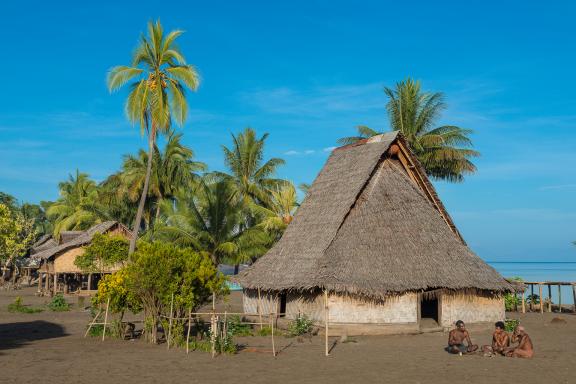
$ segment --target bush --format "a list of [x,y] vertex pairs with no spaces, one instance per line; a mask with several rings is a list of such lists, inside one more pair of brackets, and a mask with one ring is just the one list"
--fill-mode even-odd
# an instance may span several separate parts
[[70,306],[66,301],[62,294],[58,293],[60,294],[55,295],[52,300],[47,306],[51,311],[61,312],[62,311],[68,311],[70,310]]
[[7,307],[8,311],[12,313],[16,312],[23,313],[38,313],[43,311],[43,309],[29,307],[24,305],[21,297],[16,297],[16,298],[13,303],[9,304]]
[[508,311],[513,311],[521,305],[521,298],[520,298],[516,295],[512,293],[509,293],[504,296],[505,304],[505,310]]
[[313,321],[309,319],[304,315],[299,315],[294,321],[290,322],[288,329],[288,336],[298,336],[306,334],[311,333],[313,326]]
[[246,323],[242,323],[241,319],[239,315],[233,315],[228,318],[227,323],[227,328],[229,333],[234,336],[252,336],[253,334],[251,325]]
[[507,319],[504,321],[505,325],[505,331],[509,332],[513,332],[519,324],[521,322],[517,319]]
[[540,299],[539,295],[535,294],[532,294],[527,296],[526,301],[527,304],[532,304],[537,305],[535,304],[540,304]]
[[271,335],[272,332],[271,327],[267,326],[265,326],[258,330],[257,334],[260,336],[267,336]]

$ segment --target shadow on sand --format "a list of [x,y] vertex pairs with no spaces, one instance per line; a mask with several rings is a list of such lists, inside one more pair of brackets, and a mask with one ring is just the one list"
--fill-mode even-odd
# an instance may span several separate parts
[[67,336],[62,326],[54,323],[38,320],[39,321],[21,322],[0,324],[0,351],[8,349],[12,349],[21,347],[33,341]]

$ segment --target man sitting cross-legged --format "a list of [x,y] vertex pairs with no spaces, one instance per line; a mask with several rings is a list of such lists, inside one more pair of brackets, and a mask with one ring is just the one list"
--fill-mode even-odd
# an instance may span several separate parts
[[[473,345],[471,341],[469,332],[465,328],[465,323],[461,320],[456,321],[456,329],[451,330],[449,334],[448,347],[448,352],[461,355],[473,352],[478,349],[478,345]],[[464,343],[466,340],[467,346]]]
[[492,353],[497,354],[504,355],[505,350],[509,347],[510,343],[510,339],[508,334],[505,330],[505,325],[503,321],[499,321],[495,323],[495,330],[493,334],[492,344],[483,346],[482,349],[487,355]]
[[505,349],[505,355],[511,357],[528,358],[532,358],[534,354],[534,349],[533,344],[530,337],[526,332],[524,326],[518,326],[515,330],[512,337],[512,342],[518,342],[518,345],[515,347],[510,347]]

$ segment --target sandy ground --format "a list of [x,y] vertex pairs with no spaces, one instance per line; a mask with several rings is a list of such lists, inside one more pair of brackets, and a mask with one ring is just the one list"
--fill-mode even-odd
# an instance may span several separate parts
[[[6,307],[18,295],[22,296],[25,304],[40,305],[48,299],[33,297],[34,289],[26,289],[15,292],[0,291],[0,383],[214,383],[227,381],[231,383],[414,383],[502,383],[506,381],[527,383],[576,383],[573,366],[576,361],[576,316],[569,314],[510,314],[522,321],[535,344],[536,356],[531,361],[500,357],[466,356],[449,355],[443,350],[448,335],[441,333],[401,336],[353,337],[354,342],[337,343],[328,358],[324,356],[323,337],[318,336],[309,341],[300,342],[292,338],[276,337],[277,348],[282,352],[276,357],[252,349],[233,355],[221,356],[213,359],[205,352],[192,352],[188,355],[181,349],[167,350],[165,345],[151,345],[138,341],[124,341],[109,339],[103,342],[93,338],[83,338],[84,329],[90,319],[88,312],[78,309],[63,313],[15,314],[7,312]],[[270,338],[253,337],[249,341],[249,346],[263,350],[270,349]],[[473,342],[486,345],[490,340],[490,329],[472,332]],[[232,309],[238,304],[239,298],[237,293],[221,306]],[[562,317],[567,323],[551,324],[552,317]]]

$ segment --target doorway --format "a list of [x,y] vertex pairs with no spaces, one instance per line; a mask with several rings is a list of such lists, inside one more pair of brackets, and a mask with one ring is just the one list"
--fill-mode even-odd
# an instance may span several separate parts
[[422,297],[421,302],[420,312],[420,316],[421,320],[425,320],[425,322],[429,322],[432,320],[438,324],[439,324],[439,303],[438,298],[428,298]]
[[279,297],[280,297],[279,310],[279,316],[281,317],[285,317],[286,309],[287,296],[286,293],[282,293]]

